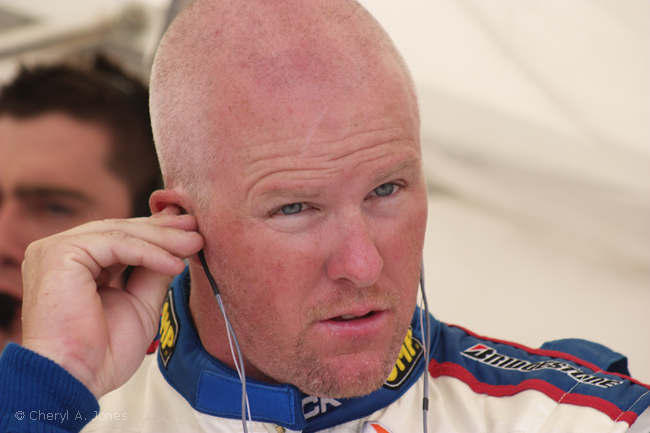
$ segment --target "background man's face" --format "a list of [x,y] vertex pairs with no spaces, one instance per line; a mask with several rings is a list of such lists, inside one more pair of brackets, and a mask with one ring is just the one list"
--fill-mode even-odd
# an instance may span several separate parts
[[[126,185],[106,168],[106,161],[110,144],[108,131],[98,125],[82,122],[64,114],[52,113],[32,118],[18,119],[4,115],[0,119],[0,302],[7,303],[9,297],[19,301],[22,297],[22,281],[20,269],[26,247],[32,242],[92,220],[129,217],[131,212],[131,197]],[[11,322],[0,319],[4,324],[0,328],[0,349],[9,341],[20,341],[20,311],[16,312]]]
[[[224,153],[224,161],[213,173],[214,192],[207,218],[198,223],[207,228],[206,249],[230,318],[254,376],[295,385],[308,394],[339,397],[366,394],[381,386],[393,367],[415,307],[427,212],[426,189],[420,165],[418,123],[413,103],[400,83],[388,82],[365,90],[332,97],[320,95],[297,102],[279,103],[272,95],[252,94],[237,119],[250,119],[238,134],[237,150]],[[273,102],[254,112],[250,107],[263,107],[265,98]]]

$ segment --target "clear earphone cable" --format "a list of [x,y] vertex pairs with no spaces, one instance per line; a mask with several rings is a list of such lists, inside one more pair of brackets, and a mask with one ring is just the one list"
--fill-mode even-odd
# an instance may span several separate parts
[[[231,353],[236,370],[242,384],[242,400],[241,404],[242,424],[244,433],[248,433],[246,421],[246,416],[248,413],[249,425],[252,433],[252,419],[250,411],[250,407],[246,390],[246,379],[243,359],[237,338],[225,311],[218,288],[209,270],[203,251],[201,250],[198,255],[207,278],[209,282],[222,314],[227,328],[227,332]],[[233,342],[237,353],[237,358],[233,347]]]
[[[429,310],[426,295],[424,280],[424,265],[422,262],[420,280],[421,297],[420,316],[420,325],[423,332],[423,346],[425,365],[425,370],[423,376],[424,383],[423,394],[423,433],[428,433],[428,416],[429,394],[429,385],[427,369],[429,361],[430,339],[431,335]],[[425,318],[423,321],[423,311]],[[424,322],[426,323],[426,327],[424,326]]]
[[[225,311],[218,288],[209,270],[203,251],[201,250],[198,255],[207,278],[210,284],[227,327],[229,341],[231,352],[236,369],[242,384],[242,400],[241,404],[242,424],[244,433],[248,433],[246,422],[247,413],[252,433],[252,418],[250,412],[250,407],[246,390],[246,380],[243,359],[238,341]],[[424,282],[424,267],[422,262],[420,281],[421,297],[420,320],[420,325],[423,330],[423,348],[424,354],[425,370],[423,376],[424,380],[423,403],[423,433],[428,433],[427,422],[428,418],[429,390],[428,375],[426,370],[429,360],[430,324],[430,318]],[[237,353],[237,358],[233,347],[233,342]],[[425,317],[423,321],[423,311]]]

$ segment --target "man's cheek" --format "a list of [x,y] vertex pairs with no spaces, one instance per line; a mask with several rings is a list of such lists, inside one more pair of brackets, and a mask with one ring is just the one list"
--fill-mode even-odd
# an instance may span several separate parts
[[382,228],[382,233],[386,234],[376,240],[376,243],[384,262],[384,266],[391,266],[391,264],[398,264],[402,266],[411,262],[420,260],[424,239],[424,232],[420,225],[411,221],[402,221],[398,224],[395,224]]
[[281,294],[293,290],[298,287],[302,287],[305,289],[315,283],[318,277],[314,274],[318,269],[324,267],[319,265],[318,257],[317,253],[307,250],[297,250],[293,248],[269,248],[257,255],[260,257],[259,265],[260,275],[263,279],[263,283],[268,287],[273,287],[280,286],[277,291]]

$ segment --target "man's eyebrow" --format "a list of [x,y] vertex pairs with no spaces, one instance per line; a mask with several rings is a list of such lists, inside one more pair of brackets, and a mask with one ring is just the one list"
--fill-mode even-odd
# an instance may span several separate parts
[[78,191],[64,188],[37,186],[18,186],[15,191],[16,196],[21,199],[36,199],[59,198],[70,198],[85,202],[91,202],[92,200],[86,195]]
[[384,183],[396,174],[404,170],[415,171],[413,170],[421,171],[421,161],[419,157],[412,156],[405,159],[395,166],[390,168],[387,172],[382,173],[373,179],[373,185],[380,185]]
[[[396,174],[404,170],[415,171],[421,170],[421,161],[419,157],[412,156],[405,159],[374,178],[372,182],[373,185],[380,185],[384,183]],[[277,189],[270,189],[257,196],[256,198],[297,198],[312,199],[320,197],[323,193],[309,191]]]
[[261,198],[262,197],[267,198],[272,197],[285,198],[295,198],[297,197],[307,199],[312,199],[317,198],[323,194],[319,193],[311,192],[289,190],[281,189],[271,189],[260,194],[257,198]]

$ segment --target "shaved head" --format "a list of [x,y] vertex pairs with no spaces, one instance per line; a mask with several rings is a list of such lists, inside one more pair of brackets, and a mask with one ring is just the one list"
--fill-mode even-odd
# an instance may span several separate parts
[[292,119],[294,112],[314,110],[318,119],[319,112],[336,108],[339,95],[346,95],[359,88],[372,92],[373,83],[391,79],[400,81],[413,100],[412,107],[417,118],[417,104],[413,83],[402,59],[388,36],[376,21],[364,8],[354,1],[313,0],[309,1],[206,1],[196,0],[172,24],[162,40],[155,59],[151,81],[151,108],[153,132],[167,189],[182,186],[198,201],[205,199],[204,189],[207,181],[211,180],[210,168],[220,164],[227,164],[232,153],[251,136],[268,135],[278,138],[288,122],[301,122],[300,118]]
[[[242,350],[247,376],[266,382],[289,383],[312,396],[349,397],[367,394],[382,386],[395,364],[415,308],[427,209],[426,190],[421,164],[417,101],[411,77],[391,41],[371,15],[356,2],[331,0],[195,1],[173,22],[163,39],[155,59],[151,82],[151,110],[154,135],[166,187],[153,200],[174,202],[196,216],[203,239],[206,260],[219,287],[223,303]],[[199,263],[190,259],[192,286],[189,306],[202,343],[210,354],[233,367],[225,326]]]

